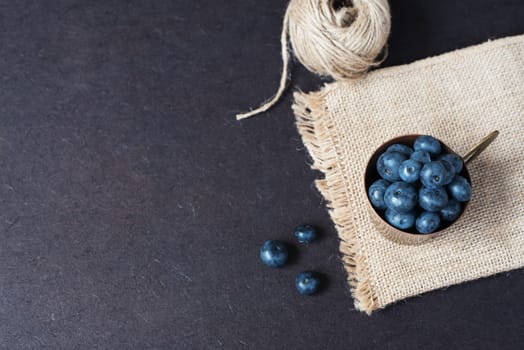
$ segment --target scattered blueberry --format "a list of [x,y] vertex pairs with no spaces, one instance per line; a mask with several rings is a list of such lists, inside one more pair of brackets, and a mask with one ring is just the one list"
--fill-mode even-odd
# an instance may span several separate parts
[[424,212],[416,219],[416,228],[419,233],[426,234],[433,233],[439,228],[440,224],[440,218],[438,214],[431,212]]
[[472,192],[471,187],[468,181],[464,177],[457,175],[453,180],[448,186],[448,189],[452,197],[458,201],[462,202],[469,201],[471,198]]
[[454,221],[460,216],[462,208],[460,203],[454,199],[450,199],[447,206],[446,206],[440,210],[440,214],[443,220],[452,222]]
[[296,226],[294,230],[294,235],[296,239],[297,239],[299,243],[311,243],[316,237],[316,232],[315,228],[310,225],[306,224],[302,224],[297,226]]
[[402,163],[399,169],[399,175],[402,180],[408,183],[413,183],[419,180],[419,176],[421,168],[422,168],[422,164],[414,160],[410,159],[408,159]]
[[413,150],[411,147],[401,144],[393,144],[387,148],[387,152],[396,152],[404,154],[409,157],[413,152]]
[[305,271],[298,274],[295,280],[295,285],[298,292],[303,295],[312,295],[318,292],[321,282],[319,277],[317,273],[310,271]]
[[430,154],[426,151],[420,150],[421,151],[416,151],[411,154],[410,159],[411,159],[424,164],[427,163],[431,162],[431,158]]
[[441,153],[441,146],[439,141],[433,137],[428,135],[424,135],[417,137],[417,138],[414,143],[413,147],[415,151],[426,151],[432,155],[437,155]]
[[398,212],[404,213],[409,212],[414,209],[417,204],[417,192],[415,188],[410,184],[404,182],[398,181],[390,185],[386,190],[384,197],[384,201],[387,207]]
[[283,266],[286,262],[288,258],[288,251],[285,243],[275,240],[266,240],[262,246],[260,252],[260,257],[263,263],[268,266],[273,267],[278,267]]
[[425,210],[431,212],[437,212],[447,206],[449,199],[447,193],[443,187],[432,188],[422,187],[419,191],[419,206]]
[[453,175],[454,174],[449,172],[452,171],[451,164],[448,162],[445,163],[440,161],[433,161],[426,164],[425,163],[420,172],[420,180],[422,184],[426,187],[431,188],[435,188],[443,186],[450,183]]
[[402,162],[407,159],[407,155],[397,152],[384,152],[378,159],[376,164],[379,175],[384,179],[390,181],[396,181],[400,180],[399,172],[399,168]]
[[392,209],[388,208],[385,213],[386,220],[393,226],[403,230],[406,230],[410,228],[414,225],[416,217],[414,212],[400,213]]
[[453,167],[455,175],[456,174],[460,174],[463,168],[463,162],[462,158],[455,154],[450,153],[448,154],[441,155],[439,159],[448,161]]
[[383,179],[379,179],[373,183],[370,187],[368,191],[368,195],[373,206],[378,209],[385,209],[386,205],[384,201],[384,195],[386,190],[391,183]]

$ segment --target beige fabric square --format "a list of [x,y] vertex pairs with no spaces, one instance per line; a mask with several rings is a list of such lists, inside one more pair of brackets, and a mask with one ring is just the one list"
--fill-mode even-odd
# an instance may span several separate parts
[[[402,299],[436,289],[524,266],[524,35],[493,41],[402,66],[376,70],[363,79],[347,82],[336,82],[326,85],[321,91],[308,94],[296,93],[293,107],[299,131],[314,163],[312,167],[323,172],[325,177],[317,181],[317,187],[327,200],[330,213],[341,239],[340,248],[357,309],[368,313]],[[394,137],[412,133],[434,135],[460,154],[464,153],[492,130],[500,130],[500,135],[489,148],[468,166],[471,175],[474,194],[467,214],[458,221],[451,232],[419,246],[405,246],[387,240],[380,235],[370,222],[365,206],[366,196],[363,186],[363,170],[369,157],[378,146]]]

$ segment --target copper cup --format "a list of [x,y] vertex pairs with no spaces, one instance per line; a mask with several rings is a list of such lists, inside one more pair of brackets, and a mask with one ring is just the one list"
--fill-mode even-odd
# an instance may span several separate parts
[[[420,234],[416,232],[415,228],[405,231],[396,228],[388,223],[384,217],[383,213],[374,208],[368,198],[367,192],[371,184],[380,178],[376,168],[376,163],[379,156],[390,146],[394,144],[403,144],[411,147],[416,139],[419,135],[404,135],[390,140],[381,145],[372,155],[367,164],[364,179],[364,187],[366,203],[371,221],[380,233],[386,238],[396,243],[408,245],[418,245],[428,241],[438,236],[445,234],[450,231],[450,227],[460,220],[468,211],[468,202],[464,203],[462,212],[455,222],[450,223],[444,222],[444,225],[437,231],[430,234]],[[471,183],[471,179],[467,167],[468,163],[474,159],[491,144],[500,133],[497,131],[493,131],[483,139],[462,157],[464,165],[461,175]],[[443,152],[457,154],[452,150],[446,144],[439,140],[442,146]]]

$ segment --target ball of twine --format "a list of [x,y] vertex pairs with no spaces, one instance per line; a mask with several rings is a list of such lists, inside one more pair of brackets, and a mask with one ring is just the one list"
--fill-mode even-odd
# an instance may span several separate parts
[[[385,57],[384,49],[390,32],[391,21],[388,0],[291,0],[285,14],[281,37],[283,68],[279,88],[275,96],[258,108],[249,112],[237,115],[238,121],[266,111],[278,102],[286,87],[289,67],[290,53],[288,47],[288,36],[294,53],[297,58],[308,70],[323,76],[330,76],[338,80],[352,79],[362,76],[368,69],[381,63]],[[381,58],[376,58],[382,53]]]

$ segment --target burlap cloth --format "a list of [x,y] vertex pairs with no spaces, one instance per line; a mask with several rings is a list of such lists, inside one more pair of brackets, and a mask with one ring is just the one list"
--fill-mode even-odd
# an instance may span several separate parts
[[[298,129],[313,160],[313,167],[326,175],[315,183],[327,201],[330,213],[341,239],[340,248],[357,310],[369,313],[401,299],[432,290],[524,266],[524,35],[497,40],[406,65],[378,70],[358,81],[329,83],[321,91],[308,94],[296,93],[294,107]],[[500,135],[490,147],[469,165],[474,193],[468,213],[457,223],[453,231],[420,246],[399,245],[383,238],[371,224],[364,204],[366,200],[363,185],[363,171],[369,156],[384,141],[400,135],[417,133],[435,135],[461,155],[492,130],[500,130]]]

